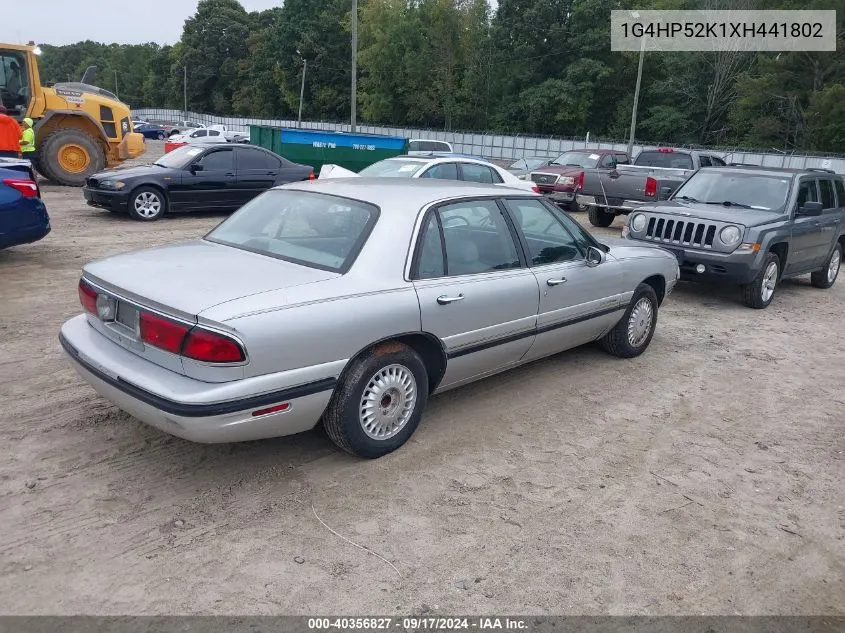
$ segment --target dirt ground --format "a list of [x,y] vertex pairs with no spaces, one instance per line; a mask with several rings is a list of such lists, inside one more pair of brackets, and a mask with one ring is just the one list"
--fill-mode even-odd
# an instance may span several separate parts
[[[84,262],[123,251],[200,236],[222,219],[219,215],[176,216],[148,225],[85,206],[80,190],[46,186],[44,192],[54,231],[39,243],[0,251],[0,444],[0,592],[3,614],[491,614],[845,614],[845,279],[828,292],[811,288],[807,279],[783,283],[771,308],[758,312],[741,306],[738,291],[681,284],[665,303],[651,348],[638,360],[618,360],[588,346],[434,398],[417,432],[404,448],[378,461],[361,461],[337,451],[322,432],[242,445],[196,445],[148,428],[104,401],[75,374],[61,351],[56,337],[62,321],[80,312],[75,285]],[[397,568],[329,532],[317,517],[338,533],[384,557]],[[607,234],[619,234],[620,220]]]

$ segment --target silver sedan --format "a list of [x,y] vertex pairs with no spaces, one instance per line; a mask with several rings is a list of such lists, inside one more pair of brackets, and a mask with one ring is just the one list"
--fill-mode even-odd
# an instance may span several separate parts
[[322,420],[330,438],[346,451],[365,457],[379,457],[401,446],[417,428],[429,396],[576,346],[596,341],[612,355],[634,357],[646,350],[656,329],[658,307],[679,279],[676,258],[660,248],[597,241],[564,213],[538,196],[488,185],[426,180],[393,181],[358,178],[296,183],[276,188],[254,199],[202,239],[114,256],[85,266],[78,288],[84,312],[61,327],[60,341],[79,374],[103,396],[137,418],[168,433],[199,442],[229,442],[281,436],[309,430]]

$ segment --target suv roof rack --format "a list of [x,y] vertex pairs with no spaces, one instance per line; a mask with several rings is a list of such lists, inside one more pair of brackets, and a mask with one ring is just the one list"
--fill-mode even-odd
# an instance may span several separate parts
[[836,173],[835,171],[831,169],[814,167],[808,167],[810,168],[805,168],[806,171],[819,172],[834,174]]

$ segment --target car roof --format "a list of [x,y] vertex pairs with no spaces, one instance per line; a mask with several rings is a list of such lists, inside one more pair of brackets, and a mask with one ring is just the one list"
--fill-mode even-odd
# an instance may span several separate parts
[[825,170],[817,169],[782,168],[747,165],[734,165],[732,166],[707,167],[703,168],[709,171],[732,172],[740,171],[754,173],[761,175],[771,176],[800,175],[806,174],[811,175],[823,175],[834,176],[838,174]]
[[500,184],[490,184],[461,181],[454,181],[430,179],[407,179],[350,177],[323,180],[301,181],[275,187],[274,190],[294,189],[344,197],[370,203],[385,209],[403,209],[417,211],[423,206],[439,201],[460,197],[512,197],[517,196],[536,197],[532,192],[505,187]]
[[494,164],[482,159],[477,159],[455,154],[447,155],[420,155],[414,156],[405,155],[388,158],[378,162],[398,161],[396,162],[422,162],[434,164],[436,163],[457,162],[485,165],[486,166],[495,166]]

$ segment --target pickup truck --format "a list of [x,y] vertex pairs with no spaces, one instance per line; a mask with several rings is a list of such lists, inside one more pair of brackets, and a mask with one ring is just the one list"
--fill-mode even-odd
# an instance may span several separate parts
[[627,152],[609,149],[585,149],[567,151],[548,163],[531,171],[529,177],[545,196],[554,203],[570,211],[582,210],[576,199],[578,189],[584,181],[586,172],[608,173],[618,165],[631,163]]
[[640,207],[629,215],[621,236],[629,240],[654,244],[674,253],[678,259],[682,278],[703,281],[719,281],[740,285],[746,306],[762,309],[770,304],[781,279],[810,274],[812,286],[825,289],[833,286],[839,273],[845,241],[845,180],[829,170],[750,167],[702,168],[684,182],[668,200]]
[[720,158],[711,154],[690,150],[659,148],[655,150],[643,150],[630,165],[621,164],[609,171],[586,171],[577,196],[577,203],[587,207],[589,220],[594,227],[609,227],[617,215],[627,214],[640,206],[668,198],[687,178],[701,167],[724,166],[725,162]]

